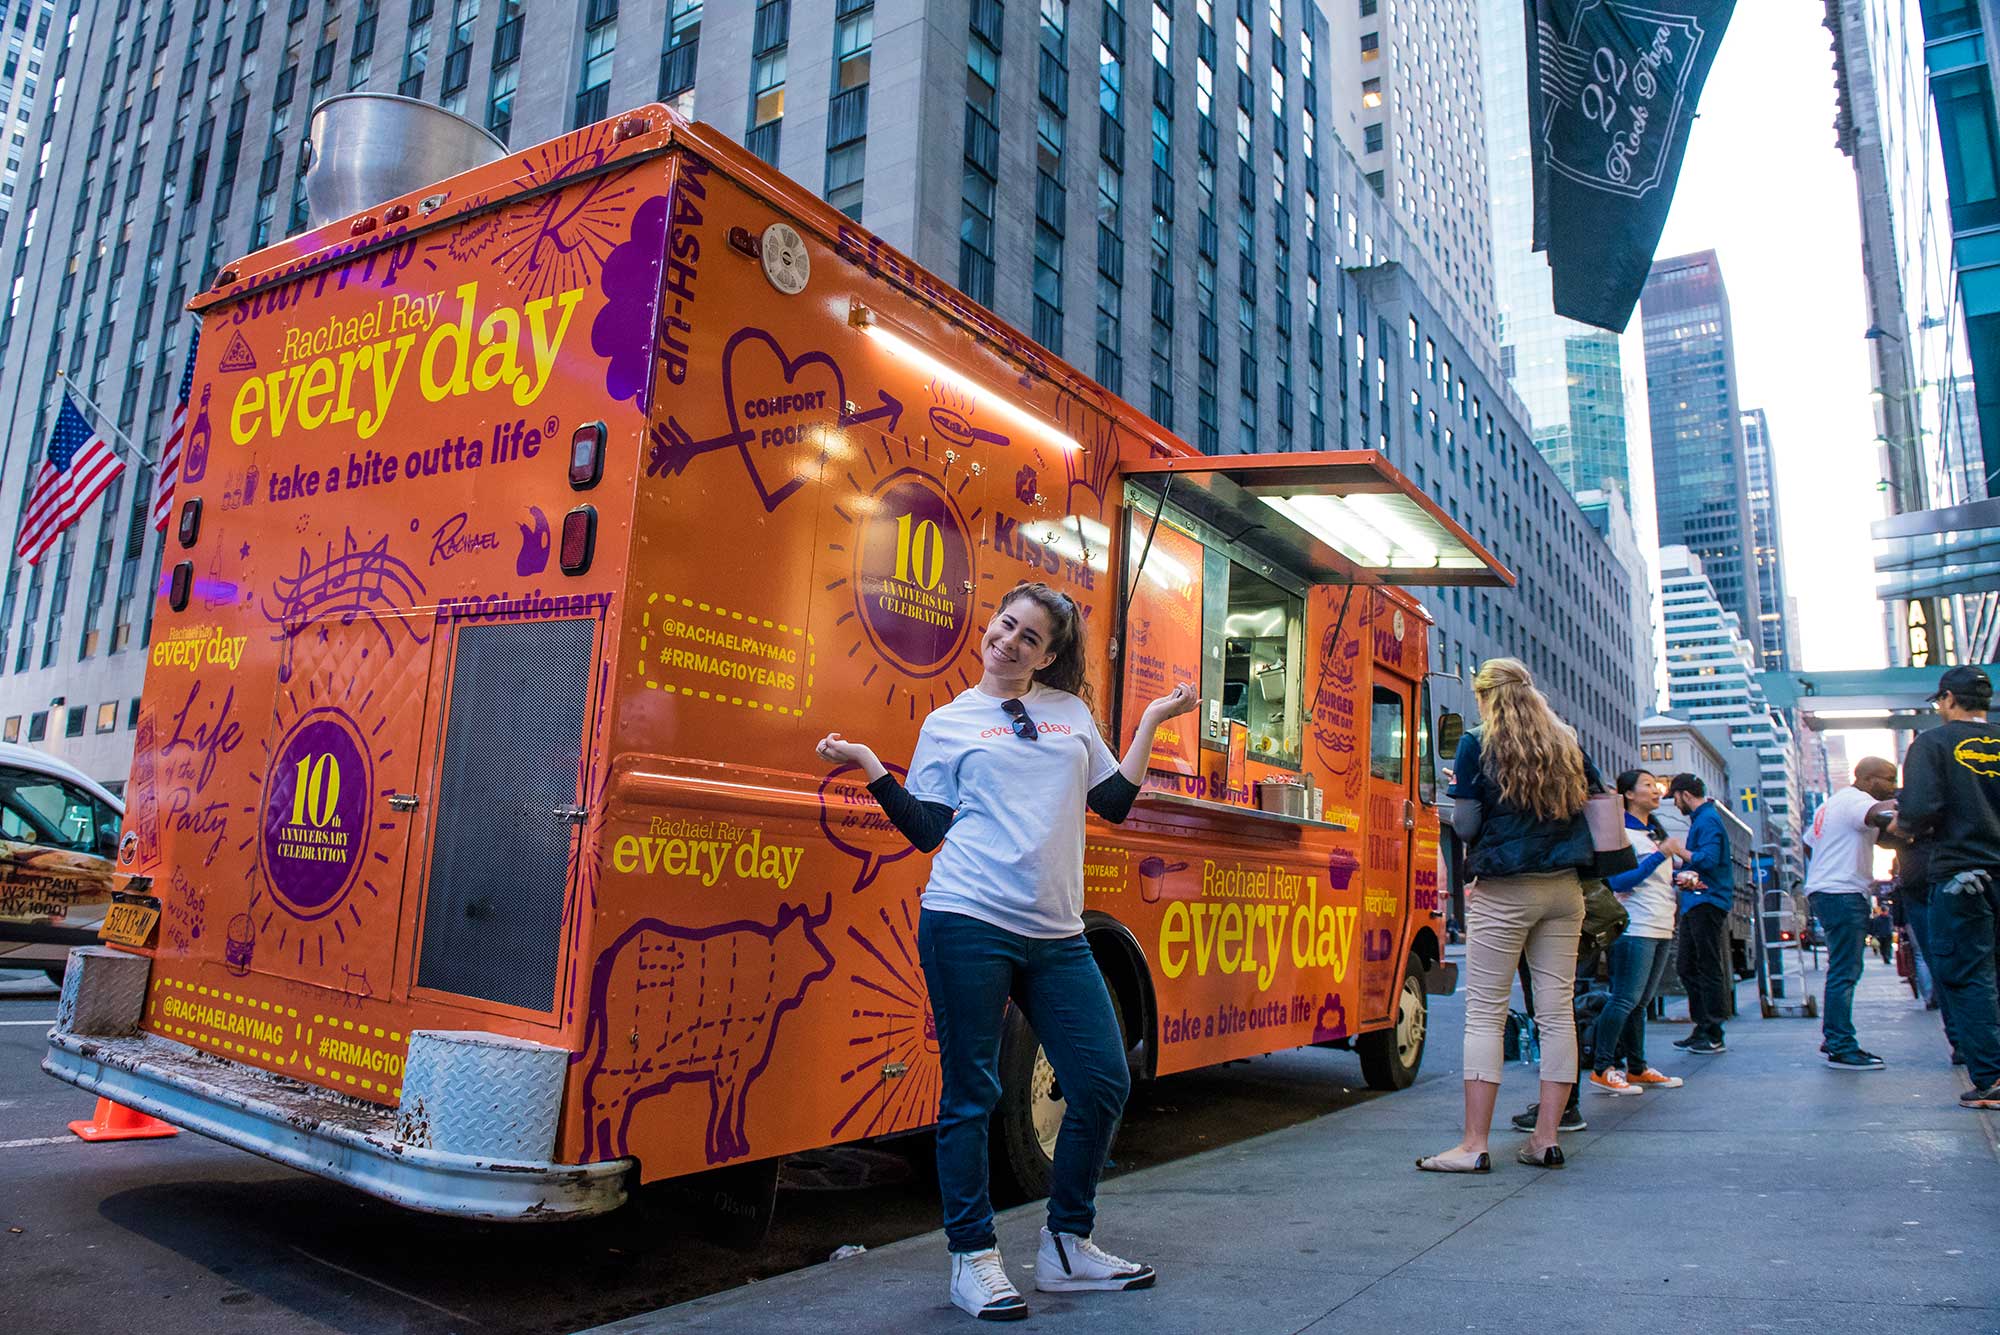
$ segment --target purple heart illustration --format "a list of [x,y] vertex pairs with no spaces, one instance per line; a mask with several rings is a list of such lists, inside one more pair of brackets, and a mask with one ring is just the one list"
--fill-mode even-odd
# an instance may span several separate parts
[[[723,380],[731,430],[767,512],[772,511],[815,474],[824,458],[824,441],[816,427],[837,425],[846,404],[844,376],[831,355],[817,350],[791,359],[773,335],[760,329],[745,328],[734,333],[723,348]],[[748,402],[757,402],[763,410],[745,423],[744,409]],[[817,395],[809,404],[792,404],[793,397]],[[746,389],[738,390],[739,376]]]

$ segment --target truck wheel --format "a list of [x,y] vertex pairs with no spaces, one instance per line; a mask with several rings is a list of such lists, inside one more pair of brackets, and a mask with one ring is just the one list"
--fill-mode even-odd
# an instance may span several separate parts
[[1418,962],[1412,956],[1406,963],[1394,1023],[1391,1027],[1363,1034],[1354,1039],[1353,1047],[1360,1057],[1364,1079],[1370,1088],[1390,1091],[1404,1089],[1413,1083],[1420,1068],[1427,1040],[1427,999]]
[[[1067,1107],[1052,1067],[1033,1030],[1017,1007],[1008,1006],[999,1059],[1002,1090],[989,1130],[989,1147],[992,1164],[992,1190],[997,1202],[1015,1204],[1045,1197],[1050,1189],[1056,1140]],[[1107,975],[1106,983],[1124,1040],[1124,1011],[1115,981]]]

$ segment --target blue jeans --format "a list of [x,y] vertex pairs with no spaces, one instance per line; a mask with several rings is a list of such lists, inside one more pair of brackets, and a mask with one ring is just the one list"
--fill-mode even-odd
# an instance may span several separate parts
[[1916,953],[1916,976],[1927,1000],[1935,1002],[1948,1031],[1948,1021],[1945,1017],[1946,1000],[1943,989],[1937,985],[1929,926],[1930,913],[1928,900],[1919,900],[1910,895],[1905,895],[1904,908]]
[[1657,992],[1666,970],[1671,939],[1642,937],[1625,934],[1612,945],[1609,956],[1610,996],[1593,1029],[1594,1070],[1600,1075],[1622,1059],[1626,1071],[1637,1074],[1648,1069],[1644,1049],[1648,1004]]
[[2000,886],[1990,882],[1981,890],[1954,894],[1948,887],[1959,883],[1959,878],[1933,885],[1927,918],[1934,971],[1938,984],[1947,1031],[1977,1088],[1986,1089],[2000,1082],[2000,996],[1996,995],[1996,918],[2000,918]]
[[989,1124],[1001,1092],[999,1061],[1007,1001],[1020,1008],[1052,1065],[1066,1107],[1055,1148],[1047,1220],[1050,1231],[1088,1237],[1093,1231],[1095,1190],[1129,1092],[1129,1074],[1117,1020],[1107,988],[1084,936],[1044,939],[1024,937],[965,915],[926,910],[920,914],[918,943],[939,1041],[942,1083],[936,1131],[938,1171],[949,1250],[976,1252],[997,1245],[989,1185]]
[[1816,892],[1809,896],[1812,912],[1821,924],[1827,945],[1827,962],[1823,1008],[1823,1034],[1825,1050],[1833,1057],[1860,1052],[1852,1017],[1853,994],[1862,972],[1869,924],[1868,896],[1856,893]]

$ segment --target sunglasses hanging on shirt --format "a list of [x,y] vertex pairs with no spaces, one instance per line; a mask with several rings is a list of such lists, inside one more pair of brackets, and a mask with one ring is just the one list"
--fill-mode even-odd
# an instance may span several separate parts
[[1039,741],[1036,725],[1019,699],[1011,698],[1000,702],[1000,707],[1009,717],[1012,730],[1017,737],[1031,741]]

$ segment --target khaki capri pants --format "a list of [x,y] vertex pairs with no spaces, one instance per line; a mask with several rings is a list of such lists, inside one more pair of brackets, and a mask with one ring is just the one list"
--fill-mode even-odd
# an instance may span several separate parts
[[1533,982],[1535,1014],[1541,1040],[1540,1079],[1573,1084],[1579,1072],[1574,1017],[1574,985],[1584,905],[1577,871],[1565,870],[1553,873],[1481,878],[1467,886],[1467,995],[1463,1047],[1464,1079],[1501,1084],[1504,1033],[1517,963],[1525,951]]

